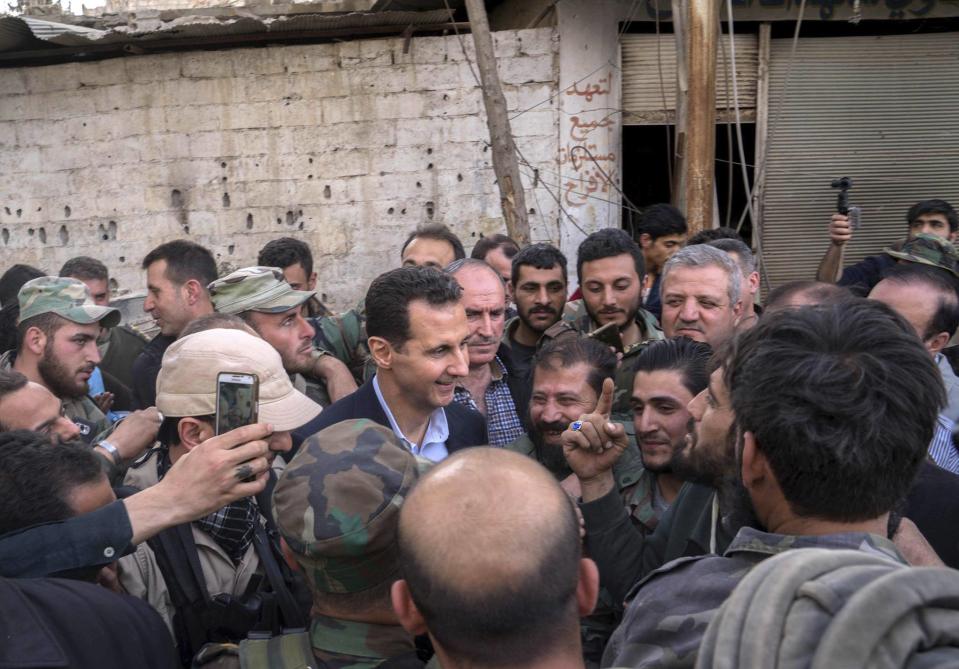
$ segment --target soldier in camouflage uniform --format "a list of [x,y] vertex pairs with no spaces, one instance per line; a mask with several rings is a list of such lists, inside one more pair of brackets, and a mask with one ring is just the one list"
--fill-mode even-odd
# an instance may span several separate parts
[[[869,300],[855,300],[822,308],[778,311],[740,335],[717,384],[728,389],[740,438],[736,452],[738,492],[725,497],[736,500],[723,511],[731,523],[747,518],[765,531],[742,526],[722,557],[694,557],[672,562],[653,573],[633,589],[623,623],[612,638],[604,656],[604,666],[657,667],[693,667],[707,625],[742,578],[761,560],[786,550],[807,547],[861,550],[906,562],[888,537],[897,530],[889,514],[906,495],[923,460],[944,394],[937,368],[910,330],[888,307]],[[697,414],[699,434],[710,427],[702,414]],[[843,364],[823,364],[841,359]]]
[[959,279],[959,254],[953,244],[949,241],[932,234],[920,233],[911,238],[901,245],[884,249],[885,254],[901,262],[911,262],[944,269]]
[[18,293],[19,312],[20,349],[6,352],[0,359],[0,369],[12,368],[24,374],[29,379],[46,387],[63,402],[63,412],[80,427],[81,437],[89,443],[99,434],[110,427],[104,415],[88,395],[88,380],[101,357],[95,343],[102,327],[113,327],[119,323],[120,313],[115,308],[94,305],[86,286],[75,278],[41,277],[25,283]]
[[581,334],[590,335],[600,327],[612,324],[617,326],[623,349],[622,359],[616,374],[613,419],[630,422],[632,413],[630,406],[635,360],[648,342],[664,338],[655,317],[641,307],[642,289],[645,271],[642,251],[626,232],[620,229],[608,228],[589,235],[579,246],[577,260],[577,274],[584,298],[566,303],[563,319]]
[[312,345],[314,330],[302,315],[305,303],[316,294],[314,290],[300,291],[292,288],[279,268],[258,266],[240,269],[211,283],[208,287],[215,308],[218,312],[238,315],[280,353],[284,366],[297,390],[324,407],[332,403],[326,384],[317,376],[317,361],[326,353]]
[[362,669],[380,666],[389,661],[390,667],[422,667],[411,636],[399,625],[390,607],[390,586],[399,575],[397,535],[400,508],[420,474],[418,459],[401,445],[391,430],[366,419],[342,421],[321,431],[305,441],[280,478],[273,492],[273,514],[280,533],[306,577],[315,598],[310,635],[314,655],[324,669]]

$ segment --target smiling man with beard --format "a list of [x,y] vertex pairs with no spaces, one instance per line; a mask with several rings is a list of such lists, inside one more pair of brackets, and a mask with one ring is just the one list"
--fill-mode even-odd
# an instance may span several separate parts
[[82,282],[71,278],[41,277],[25,283],[18,295],[20,310],[18,329],[19,349],[7,352],[0,360],[0,368],[11,368],[23,374],[31,381],[45,387],[63,402],[62,410],[80,429],[80,435],[87,443],[110,426],[105,417],[88,395],[88,381],[101,357],[96,344],[101,327],[112,327],[118,324],[121,315],[115,308],[94,305],[87,288]]
[[708,379],[708,367],[711,351],[707,345],[684,338],[652,342],[637,358],[632,398],[633,422],[644,470],[642,477],[636,486],[633,502],[636,506],[633,516],[639,518],[650,532],[654,530],[659,520],[676,498],[685,480],[682,476],[683,452],[692,419],[686,406],[706,387]]
[[607,228],[591,234],[580,244],[577,255],[577,272],[583,298],[567,303],[563,318],[583,334],[588,334],[601,327],[614,323],[622,340],[623,354],[615,379],[615,393],[612,411],[614,418],[626,421],[631,419],[630,398],[635,370],[635,360],[648,342],[664,338],[655,317],[641,307],[643,283],[646,272],[643,254],[638,245],[621,229]]

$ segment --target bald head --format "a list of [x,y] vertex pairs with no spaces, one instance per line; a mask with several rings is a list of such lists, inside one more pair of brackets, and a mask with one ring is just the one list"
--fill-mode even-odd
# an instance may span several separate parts
[[566,644],[578,650],[577,598],[580,564],[578,525],[572,503],[550,473],[531,458],[500,449],[474,448],[455,454],[430,471],[415,488],[401,510],[399,534],[403,574],[410,593],[434,640],[452,657],[467,658],[479,665],[523,664]]

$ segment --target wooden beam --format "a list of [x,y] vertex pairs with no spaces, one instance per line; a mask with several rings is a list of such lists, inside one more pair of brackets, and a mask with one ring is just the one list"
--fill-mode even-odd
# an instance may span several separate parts
[[493,166],[500,192],[502,209],[508,234],[522,247],[530,243],[530,234],[524,192],[519,170],[515,145],[511,131],[505,98],[503,94],[496,66],[493,43],[485,7],[483,0],[466,0],[466,6],[472,31],[491,141]]
[[753,245],[755,249],[761,241],[757,239],[761,231],[764,217],[764,204],[766,173],[766,158],[769,129],[768,123],[769,115],[769,69],[771,38],[771,23],[762,23],[759,27],[758,52],[758,69],[755,152],[755,160],[753,202],[753,213],[757,219],[753,221]]
[[717,39],[719,27],[718,0],[689,0],[687,40],[688,44],[688,81],[689,85],[686,138],[686,216],[690,234],[711,227],[714,219],[715,133],[715,90],[717,54]]

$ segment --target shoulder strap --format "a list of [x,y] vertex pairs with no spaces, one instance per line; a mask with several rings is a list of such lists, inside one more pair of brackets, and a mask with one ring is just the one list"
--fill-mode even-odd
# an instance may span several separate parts
[[191,524],[187,523],[165,529],[147,541],[153,551],[176,611],[173,622],[174,630],[178,648],[185,665],[208,639],[204,622],[208,608],[208,593],[192,532]]

